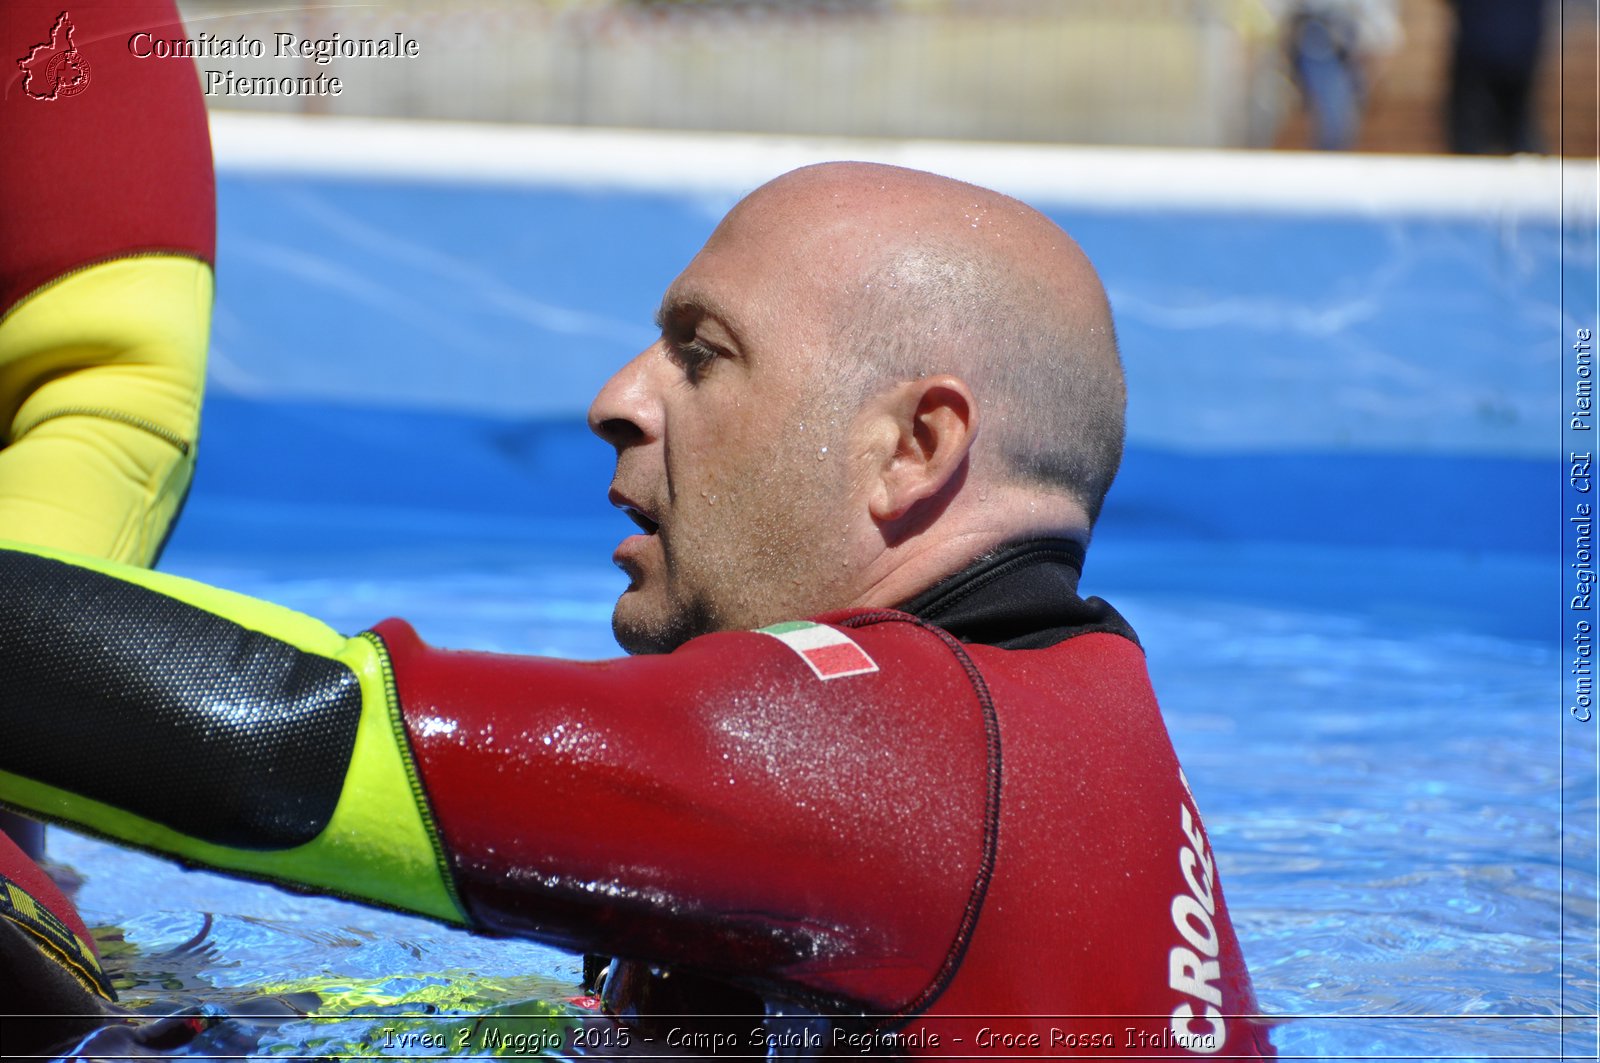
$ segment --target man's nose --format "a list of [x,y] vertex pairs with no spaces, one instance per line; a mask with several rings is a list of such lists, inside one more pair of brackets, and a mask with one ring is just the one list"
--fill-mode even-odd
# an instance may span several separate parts
[[650,386],[650,367],[661,360],[655,344],[641,352],[614,374],[599,391],[588,411],[588,425],[594,433],[617,449],[659,437],[661,416],[658,403]]

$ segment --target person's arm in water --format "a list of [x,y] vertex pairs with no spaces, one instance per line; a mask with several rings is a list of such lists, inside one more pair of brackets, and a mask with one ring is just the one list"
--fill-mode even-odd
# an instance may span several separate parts
[[0,323],[0,537],[149,565],[157,556],[188,489],[194,465],[212,296],[215,213],[212,167],[206,117],[192,60],[137,57],[132,41],[140,33],[156,40],[184,36],[172,0],[62,5],[34,0],[9,0],[0,7],[0,39],[9,68],[0,101]]
[[[880,671],[824,682],[789,641],[753,631],[705,636],[668,655],[592,663],[431,650],[398,620],[349,639],[293,611],[165,575],[37,550],[0,550],[0,662],[9,678],[0,690],[0,804],[192,862],[401,909],[476,928],[689,967],[752,987],[893,1014],[926,997],[973,919],[992,817],[984,711],[955,640],[908,618],[876,625],[870,645]],[[880,697],[914,667],[923,697]]]
[[1104,1017],[1126,1016],[1160,1052],[1165,1031],[1212,1038],[1206,1050],[1252,1058],[1271,1049],[1248,1020],[1256,1007],[1204,834],[1131,639],[1079,618],[1083,632],[1043,651],[962,644],[948,631],[899,610],[864,610],[692,638],[669,653],[591,663],[430,649],[400,620],[348,638],[296,612],[171,576],[34,548],[0,548],[0,804],[217,869],[629,960],[606,983],[620,1012],[674,1013],[662,997],[617,999],[645,963],[760,997],[782,1017],[795,1005],[867,1030],[976,1036],[973,1015],[1056,1016],[1077,1034],[1104,1033]]

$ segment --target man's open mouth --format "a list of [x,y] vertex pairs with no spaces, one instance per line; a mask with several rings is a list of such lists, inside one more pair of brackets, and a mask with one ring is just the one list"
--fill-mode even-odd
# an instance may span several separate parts
[[622,511],[645,535],[654,535],[658,532],[660,525],[640,504],[613,486],[608,492],[607,498],[611,505]]
[[624,508],[624,512],[632,522],[648,535],[655,535],[660,525],[632,506]]

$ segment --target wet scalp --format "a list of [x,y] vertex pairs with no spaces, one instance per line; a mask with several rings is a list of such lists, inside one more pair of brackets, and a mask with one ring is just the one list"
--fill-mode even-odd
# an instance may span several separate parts
[[867,163],[828,163],[790,172],[751,194],[727,221],[761,226],[793,247],[798,269],[809,273],[817,310],[829,305],[831,370],[861,397],[901,381],[946,372],[966,380],[981,404],[982,426],[974,460],[974,471],[1073,496],[1094,521],[1120,462],[1124,432],[1125,390],[1112,320],[1103,288],[1088,258],[1061,228],[1030,206],[987,189],[915,170]]

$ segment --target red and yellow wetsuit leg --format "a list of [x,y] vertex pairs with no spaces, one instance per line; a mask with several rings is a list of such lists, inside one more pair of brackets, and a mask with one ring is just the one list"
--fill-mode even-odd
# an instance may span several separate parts
[[[140,61],[128,49],[130,35],[145,30],[165,39],[184,35],[172,0],[75,0],[66,11],[59,0],[6,0],[0,4],[0,516],[0,536],[140,564],[153,562],[185,497],[194,465],[212,296],[215,202],[207,122],[193,64],[185,60]],[[92,944],[74,960],[70,941],[89,942],[66,897],[27,886],[47,882],[17,846],[0,845],[0,877],[21,901],[8,912],[37,914],[31,937],[16,928],[0,951],[14,964],[28,941],[40,942],[39,958],[64,964],[50,1011],[63,1011],[76,985],[97,999],[110,993],[103,980],[77,978],[95,959]],[[37,826],[4,816],[28,848],[38,849]],[[74,928],[53,948],[40,928],[48,925]]]
[[153,561],[185,496],[194,465],[212,296],[215,202],[207,122],[192,61],[135,58],[128,39],[141,31],[167,39],[184,35],[172,0],[123,0],[72,3],[68,11],[56,0],[6,0],[0,11],[0,292],[0,536],[141,564]]
[[[943,1057],[1083,1054],[1254,1058],[1269,1053],[1207,836],[1164,729],[1136,643],[1092,602],[1033,650],[961,643],[946,630],[902,612],[843,613],[763,630],[704,635],[668,654],[591,663],[435,650],[397,620],[350,639],[291,611],[172,577],[44,551],[0,549],[0,668],[13,678],[0,691],[0,802],[213,868],[315,888],[483,929],[664,965],[820,1013],[870,1012],[874,1019],[837,1023],[823,1051],[857,1053],[863,1044]],[[972,603],[1003,573],[985,569],[970,581]],[[1045,562],[1018,578],[1036,583]]]

